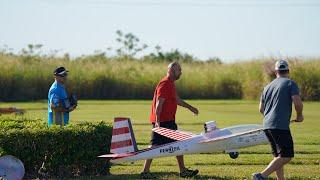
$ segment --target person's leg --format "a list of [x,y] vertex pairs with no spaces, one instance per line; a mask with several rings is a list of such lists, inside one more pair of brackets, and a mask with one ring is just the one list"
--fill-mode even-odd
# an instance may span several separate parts
[[[275,161],[279,154],[278,153],[276,142],[272,134],[272,131],[268,129],[267,129],[265,130],[264,131],[266,136],[270,144],[272,153],[274,157],[274,158],[268,165],[265,170],[269,169],[272,165],[274,161]],[[260,173],[253,173],[252,175],[254,180],[255,179],[267,178],[267,176],[265,173],[263,176],[262,172]]]
[[[151,148],[157,145],[158,144],[162,143],[161,142],[160,136],[156,133],[155,134],[152,130],[151,135],[150,145],[151,144],[148,148]],[[143,174],[144,173],[149,173],[151,164],[152,163],[152,159],[147,159],[146,161],[145,159],[143,170],[141,173]],[[156,127],[154,126],[156,125],[152,124],[152,128]]]
[[183,155],[179,156],[176,156],[176,158],[178,162],[180,172],[183,172],[185,169],[185,167]]
[[276,174],[277,180],[284,180],[284,173],[283,166],[282,168],[276,171]]
[[253,174],[253,176],[256,174],[260,174],[265,178],[267,178],[271,173],[276,172],[277,178],[279,179],[283,179],[284,177],[283,166],[289,162],[290,162],[294,155],[293,143],[290,131],[274,130],[265,130],[265,133],[270,143],[272,150],[272,154],[274,155],[274,159],[270,162],[266,169],[264,169],[261,173],[257,173]]
[[[184,162],[184,158],[183,155],[179,155],[181,156],[176,156],[176,160],[177,159],[180,172],[181,173],[186,169],[185,166]],[[177,124],[173,121],[168,128],[173,130],[177,130],[178,128]]]
[[146,161],[145,159],[144,168],[143,166],[143,171],[141,172],[149,172],[150,171],[150,167],[152,162],[152,159],[147,159]]
[[[150,140],[151,146],[148,147],[151,148],[155,146],[157,146],[168,143],[168,142],[172,142],[172,140],[167,138],[152,131],[151,134],[151,142]],[[144,167],[142,173],[146,173],[150,171],[150,167],[152,162],[152,159],[147,159],[144,164]],[[170,126],[172,123],[165,122],[161,122],[160,125],[160,127],[168,128],[171,129]],[[155,126],[154,122],[152,125],[153,129]]]
[[275,158],[271,161],[266,169],[261,172],[261,173],[264,177],[268,177],[269,175],[275,171],[277,171],[283,169],[283,166],[289,162],[293,158],[287,158],[277,157]]
[[[147,159],[146,161],[145,159],[143,170],[140,174],[140,179],[155,179],[156,177],[156,176],[150,173],[150,168],[152,161],[152,159]],[[151,145],[150,148],[152,147]]]
[[180,156],[176,156],[178,162],[180,173],[180,177],[186,178],[190,178],[193,177],[198,174],[199,171],[196,169],[194,170],[186,168],[184,162],[184,156],[182,155]]
[[278,155],[279,153],[279,157],[273,160],[269,165],[262,173],[264,175],[268,175],[275,171],[276,173],[277,179],[284,179],[284,172],[283,168],[285,164],[289,163],[294,156],[294,149],[293,142],[291,134],[291,132],[286,130],[275,130],[271,133],[274,138],[276,142],[277,150]]

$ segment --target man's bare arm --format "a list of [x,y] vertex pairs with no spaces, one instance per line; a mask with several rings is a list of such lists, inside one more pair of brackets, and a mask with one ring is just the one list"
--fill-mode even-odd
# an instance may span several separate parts
[[299,95],[295,95],[293,96],[292,97],[292,98],[295,108],[297,115],[295,116],[297,116],[295,120],[293,120],[291,121],[298,122],[302,122],[304,119],[302,111],[303,113],[303,104],[301,99]]
[[156,118],[155,127],[160,127],[160,117],[162,110],[163,104],[165,101],[165,99],[160,97],[159,97],[156,102],[156,110],[155,108]]
[[264,114],[264,106],[262,101],[260,101],[259,106],[259,112],[262,114]]
[[183,100],[178,96],[177,97],[177,104],[180,106],[184,107],[188,109],[196,115],[198,115],[199,111],[198,113],[198,109],[192,106]]

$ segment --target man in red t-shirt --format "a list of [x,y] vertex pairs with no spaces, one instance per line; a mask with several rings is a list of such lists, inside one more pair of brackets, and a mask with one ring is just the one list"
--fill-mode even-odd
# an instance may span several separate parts
[[[150,121],[154,127],[162,127],[174,130],[177,130],[177,126],[175,122],[175,116],[177,108],[177,105],[184,107],[188,109],[196,115],[198,114],[198,110],[178,97],[174,82],[179,79],[182,73],[180,64],[177,62],[173,62],[168,65],[168,69],[167,76],[162,79],[157,86],[155,90],[152,104],[152,108],[150,117]],[[180,173],[180,177],[191,177],[195,176],[198,172],[198,170],[190,170],[185,167],[184,162],[183,156],[176,156],[179,165]],[[151,142],[152,146],[160,145],[176,141],[153,132],[152,133]],[[154,178],[154,176],[149,172],[152,159],[149,159],[145,161],[143,172],[141,174],[141,178],[144,179]]]

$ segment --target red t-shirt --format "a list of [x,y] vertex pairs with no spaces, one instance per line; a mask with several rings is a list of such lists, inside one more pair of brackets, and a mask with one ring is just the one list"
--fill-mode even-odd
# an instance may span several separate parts
[[150,121],[151,123],[155,123],[156,119],[156,102],[159,97],[164,98],[165,100],[162,107],[162,111],[160,115],[160,122],[174,121],[177,108],[177,103],[176,90],[174,82],[167,77],[164,77],[159,83],[156,88],[154,94],[152,105],[152,108],[150,117]]

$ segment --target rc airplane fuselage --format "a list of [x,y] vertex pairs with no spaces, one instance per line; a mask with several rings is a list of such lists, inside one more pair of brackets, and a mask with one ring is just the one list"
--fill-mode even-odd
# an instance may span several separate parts
[[261,125],[255,124],[250,124],[228,127],[221,129],[216,128],[215,121],[210,121],[205,124],[205,131],[200,134],[193,134],[188,132],[178,131],[162,128],[156,128],[152,129],[154,132],[177,141],[170,143],[141,150],[138,151],[131,123],[130,118],[115,118],[113,130],[113,134],[110,149],[111,154],[102,155],[98,157],[108,158],[112,163],[131,162],[147,159],[151,159],[170,156],[177,156],[181,155],[205,153],[220,152],[224,152],[229,153],[230,157],[234,159],[238,157],[238,149],[267,143],[268,142]]

